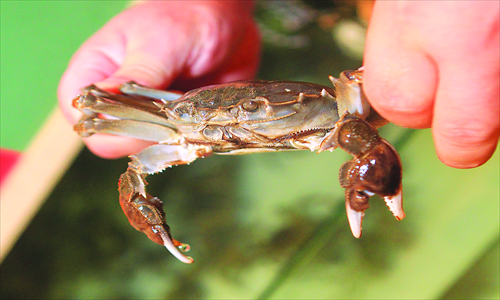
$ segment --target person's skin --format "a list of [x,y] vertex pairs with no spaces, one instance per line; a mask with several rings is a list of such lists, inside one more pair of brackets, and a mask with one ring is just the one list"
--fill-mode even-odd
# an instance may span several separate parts
[[[60,106],[64,114],[71,124],[76,123],[81,116],[80,112],[71,106],[71,100],[79,94],[81,88],[93,83],[104,89],[115,90],[123,83],[132,80],[146,86],[161,89],[187,90],[206,85],[251,78],[255,76],[258,66],[260,54],[260,39],[257,27],[253,19],[253,6],[251,2],[242,1],[152,1],[137,4],[116,16],[81,46],[75,54],[61,80],[58,91]],[[105,158],[116,158],[135,153],[151,143],[130,138],[97,134],[83,140],[89,148],[95,154]]]
[[[500,70],[499,55],[499,1],[456,1],[379,1],[375,5],[368,32],[365,56],[364,89],[373,107],[390,121],[402,126],[416,128],[432,128],[437,154],[443,162],[451,167],[466,168],[481,165],[491,157],[498,143],[499,133],[499,74]],[[61,108],[70,122],[75,124],[81,114],[71,106],[71,99],[77,95],[81,87],[97,82],[100,87],[114,89],[125,81],[134,80],[141,84],[157,88],[187,89],[209,84],[253,77],[257,67],[260,42],[249,2],[244,2],[158,2],[154,1],[139,5],[123,12],[105,26],[81,47],[72,60],[60,84],[59,93]],[[97,155],[108,158],[114,158],[135,153],[149,143],[127,138],[104,135],[95,135],[86,139],[87,146]]]
[[365,57],[364,88],[371,105],[388,120],[400,126],[415,128],[431,128],[437,153],[442,162],[452,167],[461,168],[476,167],[486,162],[493,154],[497,146],[499,138],[500,100],[500,61],[499,39],[500,1],[376,1],[367,35]]

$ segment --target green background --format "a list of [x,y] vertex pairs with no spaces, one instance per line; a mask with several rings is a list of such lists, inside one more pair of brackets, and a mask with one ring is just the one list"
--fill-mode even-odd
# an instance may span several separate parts
[[72,55],[76,50],[89,36],[100,28],[112,16],[122,10],[126,3],[125,1],[9,1],[1,0],[0,5],[0,41],[1,53],[0,68],[1,72],[0,81],[1,86],[0,93],[0,123],[1,135],[0,146],[16,150],[24,150],[32,138],[40,128],[50,112],[57,106],[57,87],[60,79]]
[[[2,299],[23,298],[77,299],[130,298],[168,299],[183,298],[212,298],[339,299],[352,298],[375,299],[499,299],[499,201],[499,152],[486,164],[472,170],[457,170],[445,166],[436,158],[430,130],[411,130],[389,125],[381,129],[381,135],[395,145],[403,160],[405,220],[397,222],[379,198],[374,197],[366,214],[361,239],[352,238],[345,215],[343,193],[338,183],[338,168],[350,157],[341,151],[314,154],[307,151],[236,156],[213,156],[148,177],[150,192],[164,201],[168,220],[175,238],[190,244],[194,265],[183,265],[163,249],[129,226],[119,207],[116,186],[119,175],[126,169],[128,159],[103,160],[83,150],[16,245],[0,267],[0,295]],[[56,106],[56,92],[58,81],[72,54],[83,41],[125,6],[125,2],[110,1],[46,2],[1,2],[1,62],[2,146],[23,150],[50,110]],[[344,56],[329,32],[310,20],[295,29],[282,25],[302,10],[313,14],[343,12],[349,17],[349,7],[334,3],[295,8],[286,2],[276,5],[267,3],[257,5],[257,16],[263,27],[265,43],[260,77],[266,79],[296,79],[328,84],[327,76],[362,64],[359,60]]]

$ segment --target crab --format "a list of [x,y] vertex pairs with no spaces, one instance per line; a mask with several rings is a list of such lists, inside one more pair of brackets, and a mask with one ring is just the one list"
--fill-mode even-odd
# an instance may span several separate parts
[[379,136],[377,128],[388,123],[369,106],[362,89],[363,70],[341,72],[339,80],[329,76],[334,88],[306,82],[250,80],[203,87],[181,94],[147,88],[131,82],[122,85],[119,94],[102,90],[93,85],[84,88],[81,94],[73,100],[73,106],[83,112],[83,117],[73,128],[84,138],[96,133],[102,133],[132,137],[156,143],[131,156],[131,161],[119,181],[119,198],[122,209],[133,227],[144,233],[153,241],[166,247],[176,258],[185,263],[190,263],[194,260],[183,253],[189,250],[189,246],[174,239],[167,224],[161,201],[146,192],[146,177],[172,166],[191,163],[198,158],[213,154],[240,154],[289,150],[332,151],[338,147],[353,155],[353,159],[343,164],[340,169],[340,184],[345,190],[345,203],[348,221],[353,235],[358,239],[361,235],[364,212],[369,206],[369,198],[375,194],[383,198],[398,221],[406,217],[402,207],[402,169],[399,155],[391,144]]

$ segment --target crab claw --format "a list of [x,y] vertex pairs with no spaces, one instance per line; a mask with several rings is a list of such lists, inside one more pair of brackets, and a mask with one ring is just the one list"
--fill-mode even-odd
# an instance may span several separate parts
[[405,217],[405,213],[402,207],[402,188],[400,184],[400,186],[397,194],[393,196],[385,196],[384,199],[390,211],[391,211],[398,221],[403,219]]
[[181,253],[189,250],[189,245],[181,243],[171,237],[169,226],[166,223],[165,214],[162,202],[157,198],[145,192],[145,187],[147,184],[144,179],[145,175],[138,173],[134,168],[129,167],[125,173],[120,177],[119,187],[120,197],[120,204],[131,225],[137,230],[146,234],[148,238],[154,242],[164,246],[169,250],[169,252],[182,262],[187,263],[192,263],[194,259]]
[[401,161],[397,152],[391,144],[379,136],[375,127],[356,116],[348,114],[343,116],[338,122],[337,132],[333,133],[331,137],[332,143],[352,154],[353,159],[343,164],[340,169],[339,176],[341,186],[345,188],[346,208],[349,222],[353,235],[358,239],[361,235],[361,225],[364,212],[369,206],[369,198],[376,194],[384,198],[390,210],[398,221],[406,217],[402,207],[402,172]]
[[346,201],[346,210],[347,216],[352,233],[354,237],[359,238],[361,237],[362,231],[362,221],[364,216],[364,212],[357,211],[352,208],[349,202],[350,201]]
[[[365,214],[364,211],[368,206],[361,208],[361,211],[356,210],[351,206],[349,198],[346,198],[346,210],[347,216],[352,233],[355,238],[360,238],[362,234],[362,224],[363,218]],[[403,219],[405,217],[405,213],[402,207],[402,190],[401,185],[397,194],[393,196],[387,196],[383,197],[390,211],[391,211],[398,221]],[[373,196],[373,194],[367,191],[363,191],[369,196]],[[366,198],[366,205],[368,202],[368,198]]]

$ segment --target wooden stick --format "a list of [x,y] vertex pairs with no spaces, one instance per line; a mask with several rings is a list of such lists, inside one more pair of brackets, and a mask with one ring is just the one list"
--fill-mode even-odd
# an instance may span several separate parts
[[56,108],[40,131],[35,137],[3,183],[0,193],[0,262],[4,259],[52,190],[78,153],[83,144],[80,138],[64,118],[60,110]]

